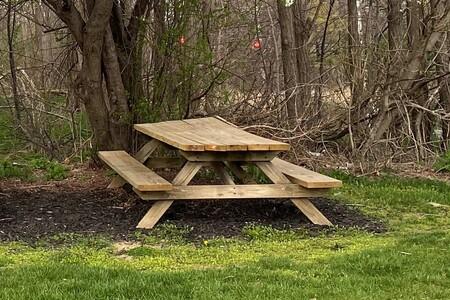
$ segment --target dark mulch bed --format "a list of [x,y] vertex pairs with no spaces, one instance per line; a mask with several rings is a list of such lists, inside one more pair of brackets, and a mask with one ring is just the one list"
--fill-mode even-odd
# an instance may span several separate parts
[[[118,191],[108,190],[102,187],[93,187],[66,185],[58,186],[19,186],[0,188],[0,241],[23,241],[32,242],[38,239],[61,233],[102,234],[118,239],[132,239],[136,224],[150,207],[152,203],[139,200],[135,196],[122,190]],[[193,240],[218,236],[229,237],[240,235],[243,227],[251,223],[271,226],[277,228],[307,228],[314,234],[327,227],[312,225],[290,201],[251,200],[245,201],[176,201],[163,218],[163,223],[168,221],[177,225],[193,227],[190,236]],[[354,208],[331,200],[319,198],[312,201],[334,224],[345,227],[356,227],[372,232],[383,232],[385,228],[382,223],[366,216]]]

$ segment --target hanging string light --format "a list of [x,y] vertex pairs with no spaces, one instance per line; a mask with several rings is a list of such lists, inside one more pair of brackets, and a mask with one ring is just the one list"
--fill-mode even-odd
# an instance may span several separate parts
[[258,5],[257,0],[255,0],[254,5],[254,12],[255,32],[255,37],[252,42],[251,45],[251,46],[253,50],[257,50],[261,49],[262,45],[262,42],[260,37],[261,29],[258,18]]
[[257,50],[261,49],[262,43],[261,44],[261,39],[257,37],[258,38],[255,38],[252,42],[251,47],[252,45],[252,49]]
[[178,40],[180,45],[182,46],[186,43],[186,39],[184,35],[182,35],[178,38],[180,39]]

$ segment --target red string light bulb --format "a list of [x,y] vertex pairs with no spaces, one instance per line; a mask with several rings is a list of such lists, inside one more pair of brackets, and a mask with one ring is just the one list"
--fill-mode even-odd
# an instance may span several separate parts
[[261,49],[261,40],[259,38],[255,38],[257,39],[254,39],[252,43],[252,47],[254,50],[258,50]]
[[179,44],[183,46],[186,42],[186,39],[184,35],[181,35],[179,38]]

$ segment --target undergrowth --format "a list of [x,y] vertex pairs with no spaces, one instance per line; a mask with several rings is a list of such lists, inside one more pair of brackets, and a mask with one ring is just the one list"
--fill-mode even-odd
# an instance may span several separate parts
[[9,178],[20,179],[26,181],[33,181],[42,179],[49,180],[56,180],[56,181],[65,179],[68,175],[69,169],[68,167],[56,161],[48,159],[44,157],[21,157],[16,159],[9,158],[5,159],[0,159],[0,179],[5,179]]

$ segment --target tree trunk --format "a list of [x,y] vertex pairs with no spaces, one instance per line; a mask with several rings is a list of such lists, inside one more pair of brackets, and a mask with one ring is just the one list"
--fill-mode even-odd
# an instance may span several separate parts
[[111,30],[108,24],[104,38],[104,47],[102,53],[103,66],[105,79],[109,98],[108,106],[111,133],[114,138],[114,143],[113,147],[119,149],[128,149],[129,145],[129,137],[131,133],[131,127],[129,123],[131,117],[128,102],[127,96],[121,74],[121,70],[115,43],[114,42]]
[[392,82],[400,79],[396,76],[400,75],[399,64],[401,57],[401,51],[403,42],[402,27],[402,17],[401,6],[402,0],[388,0],[388,42],[389,50],[388,65],[389,67],[384,90],[385,92],[380,100],[379,111],[369,135],[366,141],[362,146],[362,154],[365,155],[375,141],[379,140],[382,136],[389,128],[397,112],[390,105],[395,102],[395,98],[401,93],[399,86],[397,84],[391,85]]
[[[450,80],[448,76],[450,72],[450,60],[447,53],[450,53],[450,46],[449,35],[450,25],[447,25],[447,35],[443,37],[436,48],[437,49],[436,58],[436,67],[439,78],[437,80],[439,88],[439,106],[447,113],[445,114],[450,114]],[[441,136],[441,151],[445,152],[450,150],[450,121],[442,119],[441,122],[442,135]],[[439,10],[441,8],[444,10],[450,8],[450,1],[448,1],[444,4],[440,4],[438,0],[434,0],[430,2],[433,9]]]
[[296,119],[298,116],[298,110],[299,96],[297,84],[297,67],[296,48],[293,24],[293,18],[294,18],[292,6],[286,8],[286,1],[282,0],[277,0],[281,37],[281,54],[284,77],[284,84],[286,103],[288,119]]
[[312,107],[308,107],[312,105],[311,96],[312,87],[311,89],[312,70],[310,61],[308,44],[311,32],[311,26],[310,21],[307,16],[307,6],[305,0],[297,0],[294,4],[294,30],[295,40],[296,56],[297,78],[298,93],[297,108],[297,113],[300,116],[306,117],[308,112],[317,111]]
[[[140,70],[141,61],[136,59],[140,52],[141,45],[136,43],[140,28],[139,24],[140,20],[145,14],[150,3],[148,0],[137,0],[132,8],[129,24],[125,26],[125,19],[122,15],[125,10],[123,1],[97,0],[87,0],[83,3],[87,9],[87,22],[83,19],[80,12],[72,1],[44,0],[45,4],[51,7],[58,16],[68,27],[81,50],[83,59],[82,66],[77,82],[77,91],[84,104],[95,140],[96,147],[100,150],[109,149],[121,149],[128,150],[131,145],[131,125],[133,121],[130,111],[136,99],[135,89],[138,76],[136,70]],[[136,75],[133,78],[130,74]],[[122,70],[132,70],[127,72]]]
[[12,7],[12,0],[9,0],[7,5],[8,5],[7,21],[8,55],[11,79],[12,94],[13,98],[15,118],[16,123],[19,124],[21,117],[21,102],[19,98],[18,88],[17,86],[18,82],[17,77],[17,72],[14,47],[15,26],[16,14]]
[[97,0],[94,5],[90,14],[82,35],[83,45],[82,49],[83,57],[83,62],[78,87],[95,137],[97,146],[99,150],[115,148],[116,145],[110,130],[109,117],[108,109],[103,91],[102,56],[105,32],[108,25],[112,7],[112,2],[107,0]]
[[[350,80],[351,98],[351,102],[353,107],[357,107],[359,104],[360,96],[362,92],[363,88],[362,60],[361,51],[360,35],[358,28],[358,13],[357,0],[348,0],[348,62],[348,76]],[[355,119],[359,119],[358,115]]]
[[[418,152],[419,158],[423,158],[425,155],[425,147],[431,136],[431,131],[432,127],[430,122],[422,109],[412,108],[410,113],[412,125],[411,131],[412,131]],[[422,38],[421,21],[420,15],[421,9],[419,3],[415,0],[407,1],[407,16],[408,24],[407,28],[408,40],[408,49],[411,53],[423,51],[420,47]],[[406,91],[409,101],[418,103],[421,107],[427,107],[428,91],[427,85],[420,83],[420,87],[413,89],[413,92]],[[420,71],[424,69],[424,61],[423,61],[416,73],[417,74],[412,74],[415,78],[423,77]]]

